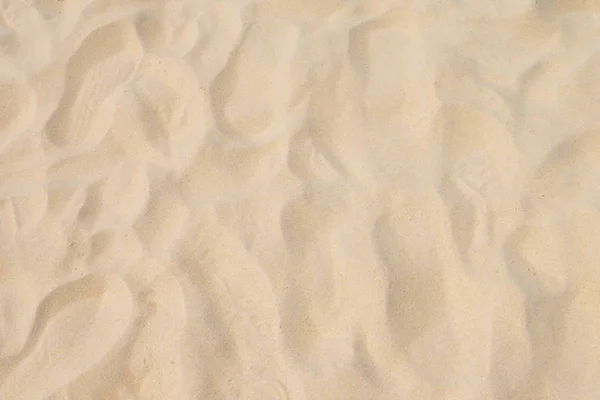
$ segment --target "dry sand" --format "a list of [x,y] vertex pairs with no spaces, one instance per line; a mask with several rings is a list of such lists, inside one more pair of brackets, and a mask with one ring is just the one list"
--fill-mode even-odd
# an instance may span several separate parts
[[597,400],[600,393],[600,0],[2,0],[0,24],[0,400]]

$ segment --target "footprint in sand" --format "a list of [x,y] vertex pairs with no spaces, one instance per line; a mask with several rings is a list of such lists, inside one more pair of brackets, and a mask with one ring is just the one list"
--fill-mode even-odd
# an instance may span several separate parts
[[286,75],[289,71],[297,40],[297,31],[287,25],[259,21],[248,24],[236,48],[231,54],[228,63],[212,83],[210,90],[214,116],[220,131],[236,140],[248,145],[265,143],[281,133],[277,130],[287,122],[286,118],[290,118],[290,100],[291,87],[288,87],[288,79]]
[[600,134],[595,130],[577,135],[560,143],[551,150],[537,169],[533,178],[529,184],[523,201],[527,225],[534,222],[536,226],[542,227],[563,222],[570,215],[565,210],[574,211],[578,208],[587,209],[597,207],[598,203],[598,183],[600,179]]
[[76,378],[99,362],[112,348],[127,330],[131,318],[133,303],[130,291],[124,281],[116,276],[89,276],[80,280],[58,288],[48,295],[39,305],[35,324],[24,350],[11,363],[9,371],[3,374],[0,380],[0,398],[8,400],[26,399],[31,400],[44,400],[55,391]]
[[[600,284],[596,271],[597,261],[600,256],[600,233],[597,222],[600,215],[598,208],[600,196],[598,185],[600,178],[600,140],[597,131],[592,131],[561,143],[547,157],[538,170],[526,197],[526,220],[511,236],[505,247],[505,256],[524,296],[529,299],[527,309],[530,332],[537,367],[520,388],[518,399],[530,398],[532,392],[551,394],[565,400],[599,397],[600,389],[597,377],[600,373],[599,353],[597,301]],[[572,365],[581,365],[582,368],[573,369]]]
[[126,152],[139,161],[148,162],[182,171],[189,162],[204,138],[204,133],[201,127],[202,118],[206,115],[205,100],[194,73],[183,61],[167,56],[159,56],[148,53],[142,59],[130,90],[118,100],[114,123],[111,128],[111,139]]
[[[431,202],[418,196],[411,196],[402,200],[398,194],[390,193],[389,210],[380,216],[376,221],[373,232],[373,242],[384,267],[386,276],[390,283],[390,289],[388,293],[389,322],[395,338],[401,348],[406,346],[437,324],[444,318],[444,309],[445,295],[442,289],[444,278],[443,274],[444,264],[452,259],[451,254],[443,253],[452,247],[449,235],[450,228],[445,211],[437,205],[432,207]],[[432,242],[431,237],[437,238]]]
[[182,158],[185,159],[190,156],[190,152],[194,151],[202,138],[200,124],[202,118],[205,111],[202,90],[199,86],[193,71],[183,61],[173,58],[148,54],[143,59],[139,68],[136,81],[133,89],[141,104],[147,124],[147,138],[175,162]]
[[58,148],[72,152],[86,151],[92,148],[103,139],[111,125],[117,103],[116,98],[124,86],[132,79],[143,54],[143,48],[139,42],[133,25],[127,21],[113,23],[98,29],[89,35],[79,49],[70,59],[66,72],[69,77],[61,103],[46,126],[47,139]]
[[[376,225],[373,234],[390,282],[388,293],[388,318],[391,334],[398,347],[408,357],[416,371],[433,385],[451,387],[456,398],[471,399],[482,389],[489,371],[489,351],[491,345],[490,318],[491,303],[490,297],[481,286],[467,277],[452,241],[450,223],[444,203],[437,193],[407,194],[391,193],[387,212],[382,215]],[[440,359],[447,359],[452,368],[439,364]],[[449,382],[457,382],[454,386]]]
[[455,241],[465,261],[476,265],[485,260],[491,249],[501,243],[508,232],[512,230],[519,216],[522,181],[519,154],[509,131],[493,117],[472,106],[454,104],[444,106],[438,115],[443,131],[444,157],[447,173],[444,184],[444,194],[450,208]]
[[[240,241],[214,218],[207,215],[206,219],[194,229],[190,233],[181,267],[188,275],[194,286],[198,286],[204,292],[210,292],[212,312],[209,317],[216,330],[223,329],[223,339],[229,343],[224,351],[229,354],[224,357],[221,353],[219,363],[225,363],[209,378],[221,382],[220,373],[234,367],[244,377],[263,372],[268,382],[281,380],[291,399],[304,400],[303,388],[289,364],[283,348],[283,344],[280,331],[282,327],[276,300],[271,283],[264,270],[253,261]],[[239,381],[239,374],[223,389],[228,392],[237,392],[239,397],[246,390],[248,396],[256,390],[267,393],[273,389],[277,393],[276,387],[267,390],[266,382],[258,384]],[[235,348],[235,353],[228,352]]]
[[234,3],[204,3],[196,22],[199,32],[199,39],[189,53],[187,58],[199,81],[204,85],[210,85],[214,79],[227,65],[231,52],[235,50],[239,43],[241,37],[245,31],[245,25],[242,17],[243,9]]

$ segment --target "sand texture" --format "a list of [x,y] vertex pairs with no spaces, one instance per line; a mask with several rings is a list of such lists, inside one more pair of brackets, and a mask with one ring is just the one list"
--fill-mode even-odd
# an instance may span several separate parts
[[0,400],[600,400],[600,0],[0,0]]

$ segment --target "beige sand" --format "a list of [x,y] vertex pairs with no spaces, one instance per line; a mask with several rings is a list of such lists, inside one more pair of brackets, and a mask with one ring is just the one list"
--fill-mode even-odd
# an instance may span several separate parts
[[600,0],[0,0],[0,400],[600,400],[600,158]]

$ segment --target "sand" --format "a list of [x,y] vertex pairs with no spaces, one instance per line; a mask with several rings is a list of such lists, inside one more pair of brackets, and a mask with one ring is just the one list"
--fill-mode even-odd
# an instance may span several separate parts
[[600,0],[1,0],[0,17],[0,400],[600,400],[600,120]]

